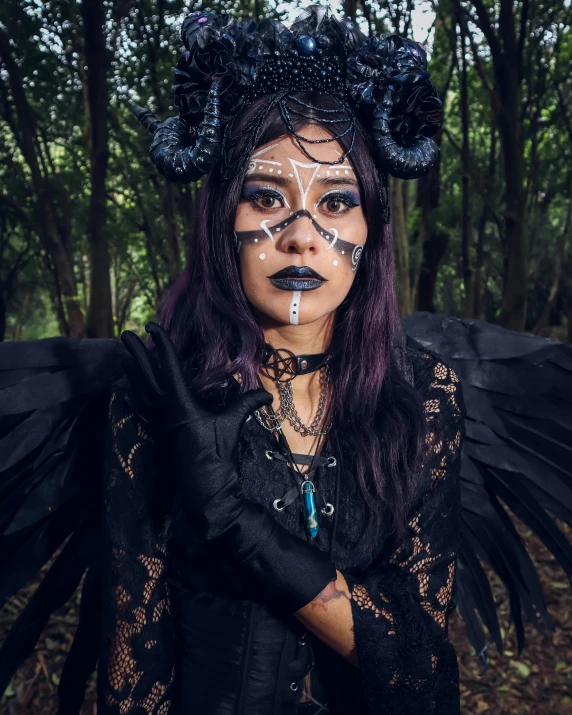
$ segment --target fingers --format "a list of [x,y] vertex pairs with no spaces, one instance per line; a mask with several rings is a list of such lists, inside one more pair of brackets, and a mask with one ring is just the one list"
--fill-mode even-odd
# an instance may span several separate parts
[[134,369],[139,373],[139,377],[158,395],[162,395],[160,383],[155,374],[155,369],[148,350],[136,334],[131,331],[127,330],[121,334],[121,339],[132,359],[125,360],[124,363],[128,376]]
[[161,367],[167,373],[168,378],[165,382],[165,390],[168,397],[177,398],[179,402],[188,394],[188,389],[179,358],[177,354],[176,349],[166,331],[159,325],[153,322],[150,322],[145,325],[145,329],[152,337],[155,344]]
[[240,396],[226,409],[221,417],[227,424],[234,423],[240,425],[245,421],[248,415],[265,405],[270,405],[274,399],[271,393],[262,388],[247,392]]

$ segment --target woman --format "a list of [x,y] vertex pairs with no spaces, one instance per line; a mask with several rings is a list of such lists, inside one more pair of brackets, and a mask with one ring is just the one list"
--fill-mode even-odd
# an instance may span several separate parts
[[[110,567],[106,585],[109,601],[99,679],[101,712],[234,714],[339,713],[459,713],[458,672],[454,650],[447,637],[459,536],[459,460],[463,438],[463,403],[456,374],[430,353],[400,349],[385,171],[411,178],[430,166],[436,155],[423,107],[428,83],[421,47],[392,37],[387,45],[365,40],[356,28],[313,6],[288,30],[273,22],[239,24],[224,16],[195,12],[182,27],[187,51],[179,63],[173,93],[181,116],[160,124],[148,113],[138,112],[155,133],[151,158],[170,179],[190,181],[208,173],[200,197],[188,267],[165,300],[158,325],[148,324],[154,345],[148,351],[133,333],[124,333],[127,378],[116,384],[110,404],[109,482],[106,496]],[[404,97],[408,80],[417,100],[413,118],[404,115],[399,130],[409,134],[409,148],[399,147],[390,130],[390,112]],[[255,72],[244,71],[245,57],[254,57]]]

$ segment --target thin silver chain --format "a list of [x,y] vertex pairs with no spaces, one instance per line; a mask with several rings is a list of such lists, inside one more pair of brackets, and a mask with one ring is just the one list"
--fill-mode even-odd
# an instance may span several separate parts
[[321,387],[317,411],[312,423],[308,426],[302,421],[295,407],[293,395],[292,381],[284,382],[276,381],[280,399],[280,408],[276,411],[272,412],[265,406],[254,412],[255,417],[262,426],[269,431],[278,431],[285,420],[288,419],[293,428],[303,436],[314,436],[327,434],[329,427],[324,430],[318,429],[325,410],[330,380],[329,368],[327,364],[320,371],[320,379]]

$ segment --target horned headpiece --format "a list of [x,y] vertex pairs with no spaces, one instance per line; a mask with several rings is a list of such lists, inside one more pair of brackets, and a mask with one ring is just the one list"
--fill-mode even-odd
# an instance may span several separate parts
[[[274,19],[239,22],[227,14],[196,11],[185,18],[181,32],[186,51],[178,61],[172,93],[179,115],[161,122],[148,110],[135,106],[133,112],[153,134],[150,155],[158,170],[170,180],[187,183],[197,181],[222,159],[225,176],[237,169],[229,163],[226,143],[233,144],[233,121],[249,102],[261,96],[268,96],[268,108],[278,106],[287,128],[295,136],[302,151],[314,160],[302,144],[290,121],[290,113],[303,114],[309,106],[293,95],[304,90],[318,91],[334,96],[349,118],[344,133],[356,131],[355,116],[369,134],[378,170],[406,180],[424,175],[437,161],[439,150],[432,137],[441,125],[442,103],[429,77],[425,48],[419,43],[394,35],[366,37],[349,19],[339,19],[326,7],[314,5],[303,11],[289,28]],[[242,133],[248,132],[253,149],[266,111],[257,116]],[[311,107],[314,119],[319,108]],[[354,141],[339,162],[344,161]]]

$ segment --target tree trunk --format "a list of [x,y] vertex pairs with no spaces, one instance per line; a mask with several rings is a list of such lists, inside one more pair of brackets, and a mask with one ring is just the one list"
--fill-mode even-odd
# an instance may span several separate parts
[[343,14],[348,17],[354,22],[356,21],[357,13],[357,0],[342,0],[342,4]]
[[547,324],[558,292],[562,270],[562,259],[565,246],[572,223],[572,181],[570,187],[569,198],[566,217],[565,224],[556,246],[555,251],[553,274],[553,278],[549,294],[539,318],[532,330],[533,333],[540,334]]
[[54,267],[65,308],[66,322],[65,333],[72,337],[81,337],[84,332],[84,320],[77,292],[77,286],[73,266],[73,258],[68,243],[67,236],[62,235],[58,227],[63,224],[59,219],[56,208],[51,199],[51,189],[49,179],[42,174],[37,153],[38,140],[36,123],[34,114],[28,103],[18,66],[13,57],[7,34],[0,27],[0,57],[8,74],[12,96],[18,120],[13,128],[15,139],[30,170],[32,184],[36,197],[38,213],[38,225],[41,239]]
[[[437,227],[436,212],[440,203],[441,173],[441,157],[428,173],[417,180],[417,194],[416,205],[420,210],[420,223],[419,240],[421,261],[418,274],[412,278],[417,287],[415,303],[412,303],[412,310],[435,312],[435,290],[439,267],[448,246],[449,236]],[[436,11],[435,33],[433,62],[444,65],[449,62],[449,69],[444,84],[438,88],[443,104],[442,110],[445,115],[448,92],[456,64],[456,24],[452,22],[450,28],[444,20],[444,14],[448,16],[450,8],[448,4],[444,3]],[[441,149],[443,133],[440,129],[433,139]]]
[[523,131],[521,116],[521,92],[517,82],[505,88],[503,102],[499,115],[499,131],[502,143],[505,174],[505,215],[504,219],[507,250],[506,277],[499,321],[505,328],[522,331],[525,327],[527,312],[528,280],[528,250],[524,219],[526,197],[524,184],[525,174]]
[[486,192],[486,198],[483,202],[482,210],[479,224],[477,240],[474,286],[474,309],[473,314],[475,318],[481,319],[484,312],[484,266],[486,230],[489,217],[489,206],[492,202],[495,191],[495,180],[497,137],[496,127],[491,124],[491,133],[489,155],[489,161]]
[[90,165],[91,193],[89,211],[89,237],[91,252],[90,300],[87,319],[86,333],[89,338],[108,338],[114,336],[110,278],[109,249],[106,228],[106,177],[109,154],[108,143],[108,114],[109,97],[107,83],[108,56],[105,44],[104,26],[105,20],[105,8],[102,0],[83,0],[82,9],[84,28],[85,56],[87,67],[87,101],[85,107],[86,111]]
[[391,209],[394,249],[394,257],[396,290],[400,314],[404,316],[411,314],[410,291],[408,235],[403,188],[403,180],[391,177],[390,182]]
[[462,309],[462,317],[467,318],[473,317],[474,299],[474,286],[471,262],[472,232],[471,193],[470,176],[470,157],[469,134],[470,129],[468,100],[467,81],[466,35],[461,23],[460,45],[461,53],[460,96],[462,127],[462,260],[463,279],[465,292]]
[[[528,249],[525,228],[525,201],[524,120],[522,109],[522,96],[521,85],[524,47],[527,29],[526,20],[526,0],[522,3],[520,37],[517,36],[517,18],[513,0],[500,0],[498,22],[493,22],[488,7],[483,0],[476,0],[472,5],[476,12],[476,18],[471,15],[471,20],[477,23],[489,46],[495,78],[495,86],[491,88],[487,77],[485,84],[491,91],[492,102],[497,121],[503,156],[505,181],[505,197],[504,230],[506,243],[505,264],[506,268],[503,285],[503,295],[499,320],[504,327],[521,331],[525,329],[527,310],[528,278]],[[459,10],[467,13],[467,8],[461,5],[460,0],[456,0]]]
[[0,342],[3,342],[5,339],[7,323],[6,318],[6,306],[1,290],[0,292]]
[[438,269],[447,248],[449,239],[446,233],[436,232],[431,234],[430,239],[426,241],[423,246],[423,262],[418,284],[418,293],[417,310],[421,311],[436,312],[434,298]]

